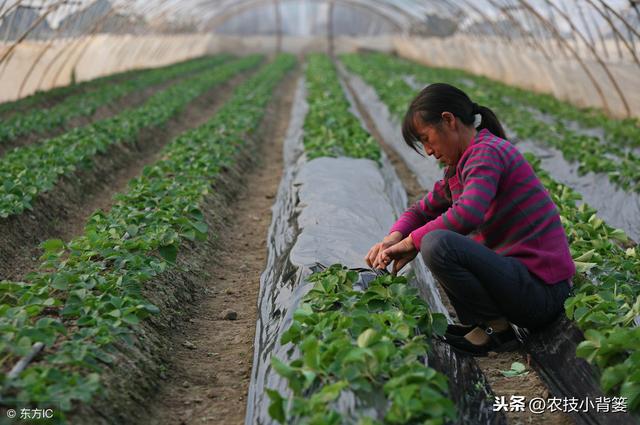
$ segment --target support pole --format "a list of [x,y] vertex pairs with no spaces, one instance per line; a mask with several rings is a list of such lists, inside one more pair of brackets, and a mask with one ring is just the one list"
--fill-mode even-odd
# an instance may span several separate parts
[[276,53],[280,53],[282,50],[282,34],[283,36],[282,20],[279,0],[274,0],[275,15],[276,33]]
[[333,20],[334,12],[333,14],[334,8],[334,0],[329,0],[328,4],[327,25],[328,46],[328,50],[329,56],[333,58],[335,56],[334,37],[334,24]]

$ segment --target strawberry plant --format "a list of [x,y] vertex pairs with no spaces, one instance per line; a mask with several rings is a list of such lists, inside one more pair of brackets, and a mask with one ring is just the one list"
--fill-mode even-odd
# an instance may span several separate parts
[[71,96],[51,108],[45,109],[37,109],[15,115],[5,120],[0,128],[0,144],[8,142],[30,133],[42,133],[57,127],[62,127],[72,118],[79,116],[92,116],[97,108],[133,92],[173,79],[181,75],[208,68],[226,61],[229,57],[225,55],[211,57],[207,57],[180,63],[157,69],[151,69],[134,78],[116,84],[104,84],[96,90]]
[[359,158],[368,158],[378,162],[380,158],[380,150],[378,145],[375,141],[362,127],[359,121],[349,110],[350,106],[340,85],[335,67],[327,55],[316,54],[309,57],[306,75],[308,95],[309,110],[304,122],[304,144],[306,153],[310,159],[325,156],[333,157],[344,156]]
[[428,306],[419,296],[416,289],[409,286],[405,277],[388,275],[375,278],[364,291],[353,286],[359,275],[338,264],[312,275],[307,279],[314,284],[294,314],[293,323],[280,339],[282,344],[290,343],[300,351],[299,358],[288,363],[272,357],[272,367],[287,380],[294,397],[288,400],[275,390],[267,390],[271,401],[269,411],[272,417],[280,423],[339,424],[353,422],[372,424],[383,423],[370,418],[347,418],[345,412],[340,413],[335,402],[344,394],[355,394],[359,400],[369,400],[372,405],[358,405],[358,409],[374,408],[380,410],[385,423],[393,424],[416,423],[436,424],[455,419],[456,411],[453,402],[447,396],[448,388],[447,377],[425,365],[429,339],[446,331],[447,321],[443,314],[429,312]]
[[[18,403],[43,405],[55,400],[62,412],[70,410],[76,402],[89,402],[102,388],[101,381],[102,365],[112,363],[113,343],[131,341],[130,335],[147,316],[157,313],[159,308],[145,300],[140,291],[146,283],[170,268],[175,268],[181,245],[188,240],[197,243],[207,238],[209,232],[201,207],[206,196],[215,188],[210,184],[226,168],[231,166],[261,121],[275,86],[295,64],[294,56],[281,55],[236,89],[232,97],[211,120],[202,126],[181,135],[163,149],[160,162],[146,168],[140,177],[131,181],[127,193],[115,196],[116,202],[108,212],[98,211],[90,218],[82,235],[67,243],[56,240],[46,241],[41,269],[27,276],[24,282],[0,282],[0,384],[3,403],[10,405]],[[12,380],[6,373],[36,342],[46,344],[44,355]],[[235,72],[243,66],[255,65],[259,58],[253,57],[235,64]]]
[[577,355],[597,365],[602,372],[600,383],[604,391],[627,397],[629,410],[640,411],[640,376],[637,372],[640,368],[640,358],[637,354],[640,347],[640,328],[637,321],[640,314],[640,251],[637,246],[625,248],[628,238],[624,232],[609,226],[595,214],[595,210],[583,203],[578,206],[581,196],[569,188],[552,180],[548,174],[540,168],[539,161],[531,155],[526,156],[559,208],[562,222],[568,237],[573,258],[579,272],[575,280],[576,294],[565,301],[565,312],[584,332],[585,340],[577,346]]
[[3,184],[0,188],[0,218],[22,213],[26,209],[31,209],[33,200],[38,194],[51,189],[62,175],[68,175],[83,165],[87,166],[98,153],[104,153],[110,145],[118,143],[130,143],[136,140],[141,129],[158,127],[164,124],[172,117],[176,115],[191,101],[214,86],[234,76],[239,72],[256,66],[262,57],[250,56],[202,72],[153,95],[144,105],[130,110],[126,110],[111,118],[106,119],[85,127],[75,129],[60,136],[41,143],[16,149],[10,152],[0,159],[0,180]]

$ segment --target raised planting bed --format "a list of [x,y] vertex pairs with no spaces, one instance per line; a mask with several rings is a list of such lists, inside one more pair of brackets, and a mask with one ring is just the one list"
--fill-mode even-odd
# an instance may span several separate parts
[[134,141],[141,129],[161,126],[180,111],[191,101],[211,87],[231,78],[234,74],[257,65],[263,59],[258,56],[249,56],[202,72],[193,77],[178,83],[154,95],[142,106],[130,110],[126,110],[115,116],[69,132],[39,144],[16,149],[0,158],[0,179],[5,183],[0,188],[0,219],[22,213],[25,209],[29,209],[34,198],[39,194],[52,188],[60,176],[72,172],[78,167],[91,162],[91,158],[99,152],[105,151],[109,145]]

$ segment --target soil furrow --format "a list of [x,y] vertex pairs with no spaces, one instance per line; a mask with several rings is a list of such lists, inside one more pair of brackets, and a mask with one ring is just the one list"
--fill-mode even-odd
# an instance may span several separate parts
[[232,214],[224,227],[218,230],[217,250],[207,269],[209,276],[204,297],[193,306],[193,316],[176,331],[172,338],[172,360],[166,366],[166,382],[149,409],[154,413],[146,423],[151,424],[244,424],[246,400],[250,379],[260,277],[266,262],[266,238],[271,218],[270,208],[275,197],[282,172],[282,144],[288,124],[297,77],[287,76],[276,92],[258,132],[258,147],[250,154],[254,163],[246,170],[244,190],[229,207]]
[[136,90],[97,108],[92,115],[84,116],[79,116],[71,118],[65,124],[41,133],[33,133],[25,135],[13,140],[0,144],[0,156],[15,148],[25,146],[43,141],[47,139],[59,136],[75,128],[86,126],[92,123],[115,116],[124,110],[135,108],[140,106],[156,93],[165,89],[195,74],[201,70],[187,73],[155,85],[144,88],[140,90]]
[[[488,357],[476,358],[477,363],[487,379],[489,385],[497,397],[504,396],[508,404],[512,396],[524,396],[527,403],[531,398],[540,397],[545,398],[549,397],[549,392],[539,376],[530,366],[530,360],[527,354],[523,352],[510,352],[506,353],[490,353]],[[416,177],[395,150],[387,144],[378,129],[375,122],[362,104],[355,91],[350,88],[356,103],[358,111],[362,116],[368,129],[373,137],[378,141],[389,159],[407,192],[409,204],[414,203],[426,193],[424,188],[420,186]],[[551,413],[546,411],[542,414],[535,414],[526,410],[522,412],[505,412],[509,425],[540,424],[569,425],[574,423],[569,416],[560,412]],[[520,362],[527,365],[528,375],[507,378],[500,372],[511,369],[512,362]],[[446,294],[438,284],[437,286],[438,292],[451,317],[456,318],[456,313]],[[350,87],[349,82],[345,80],[345,86]]]
[[0,221],[0,280],[9,279],[18,280],[37,267],[41,253],[40,243],[48,239],[56,238],[67,241],[81,233],[89,216],[98,209],[108,209],[112,202],[113,195],[124,190],[130,179],[140,174],[143,168],[157,160],[163,146],[182,133],[206,122],[229,97],[235,86],[245,79],[249,73],[243,73],[224,83],[216,86],[190,103],[184,110],[161,128],[143,130],[134,144],[113,144],[105,153],[99,154],[86,167],[80,167],[71,175],[62,177],[53,189],[39,196],[35,201],[32,210]]

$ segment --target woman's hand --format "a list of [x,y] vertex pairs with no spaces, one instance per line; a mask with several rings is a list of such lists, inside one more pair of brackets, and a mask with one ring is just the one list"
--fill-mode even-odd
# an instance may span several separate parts
[[374,245],[369,251],[365,259],[365,260],[369,267],[382,269],[386,268],[387,264],[382,264],[380,256],[384,250],[396,244],[402,240],[403,236],[401,232],[396,231],[386,236],[381,242]]
[[395,275],[407,264],[415,258],[418,252],[414,245],[411,234],[408,237],[390,247],[385,249],[380,255],[381,261],[385,266],[393,260],[392,274]]

